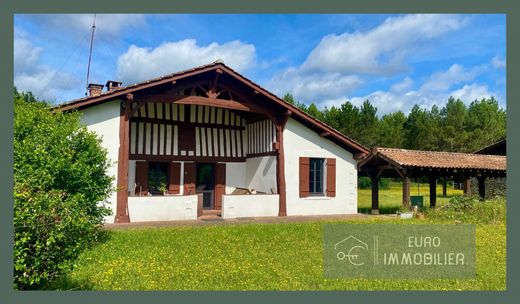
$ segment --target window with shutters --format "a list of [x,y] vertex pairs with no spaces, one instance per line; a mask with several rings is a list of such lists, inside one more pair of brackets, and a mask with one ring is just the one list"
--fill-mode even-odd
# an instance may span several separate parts
[[309,158],[309,195],[323,195],[324,191],[323,192],[324,184],[324,167],[325,159],[321,158]]
[[300,176],[299,187],[299,196],[303,198],[310,196],[317,196],[336,197],[336,158],[318,158],[300,157],[299,162],[299,172]]

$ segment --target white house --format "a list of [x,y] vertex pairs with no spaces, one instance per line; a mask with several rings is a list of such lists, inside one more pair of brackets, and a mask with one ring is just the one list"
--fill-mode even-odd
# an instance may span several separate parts
[[63,111],[80,110],[83,114],[83,121],[89,129],[102,136],[102,143],[114,165],[109,173],[116,177],[117,192],[108,201],[115,214],[106,221],[115,223],[127,222],[190,219],[209,213],[226,218],[266,216],[346,214],[357,213],[357,160],[369,153],[363,146],[277,97],[221,63],[217,62],[212,64],[123,87],[120,82],[108,81],[104,92],[103,85],[91,84],[89,96],[60,105],[56,108]]

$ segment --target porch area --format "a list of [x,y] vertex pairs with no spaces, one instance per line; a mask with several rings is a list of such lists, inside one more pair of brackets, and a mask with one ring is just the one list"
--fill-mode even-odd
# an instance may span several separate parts
[[284,108],[277,105],[266,107],[264,103],[273,102],[257,91],[253,91],[217,68],[192,78],[180,78],[153,88],[126,95],[121,104],[117,205],[115,222],[191,220],[206,216],[226,218],[249,216],[272,216],[285,215],[285,186],[283,162],[283,129],[290,113]]

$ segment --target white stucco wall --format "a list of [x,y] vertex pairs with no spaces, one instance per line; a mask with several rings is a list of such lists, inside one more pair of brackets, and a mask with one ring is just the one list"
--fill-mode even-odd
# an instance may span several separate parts
[[276,192],[277,187],[276,172],[276,156],[264,156],[262,157],[248,158],[246,161],[247,170],[246,168],[247,187],[253,189],[270,194],[272,188]]
[[[331,141],[321,137],[317,134],[292,118],[290,118],[285,126],[284,135],[285,169],[287,208],[287,215],[314,215],[337,214],[352,214],[357,213],[357,173],[356,162],[351,153],[340,147]],[[332,198],[328,197],[315,197],[299,198],[299,157],[336,158],[336,196]]]
[[246,175],[246,163],[237,163],[227,162],[226,165],[226,194],[229,194],[234,191],[234,189],[238,187],[243,188],[247,188]]
[[[107,173],[114,177],[114,188],[117,183],[117,165],[119,141],[119,125],[120,105],[120,101],[112,101],[82,110],[82,123],[86,125],[89,130],[95,132],[102,137],[102,147],[106,148],[108,152],[108,157],[112,163],[112,164]],[[115,192],[109,197],[107,206],[112,210],[112,215],[105,218],[105,222],[113,223],[116,209],[116,194]]]
[[279,209],[279,195],[224,195],[222,201],[222,218],[252,217],[267,216],[277,216]]
[[189,220],[197,219],[197,195],[182,196],[180,195],[173,195],[171,196],[151,196],[129,197],[128,200],[128,207],[131,222],[154,221]]

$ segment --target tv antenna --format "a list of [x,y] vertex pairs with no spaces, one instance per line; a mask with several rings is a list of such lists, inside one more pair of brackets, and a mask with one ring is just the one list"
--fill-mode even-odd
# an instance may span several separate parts
[[96,14],[94,14],[94,18],[92,27],[90,43],[89,55],[88,62],[87,70],[86,83],[86,90],[85,94],[87,97],[88,93],[89,77],[90,73],[90,69],[92,53],[94,36],[96,27],[95,23],[96,21]]

